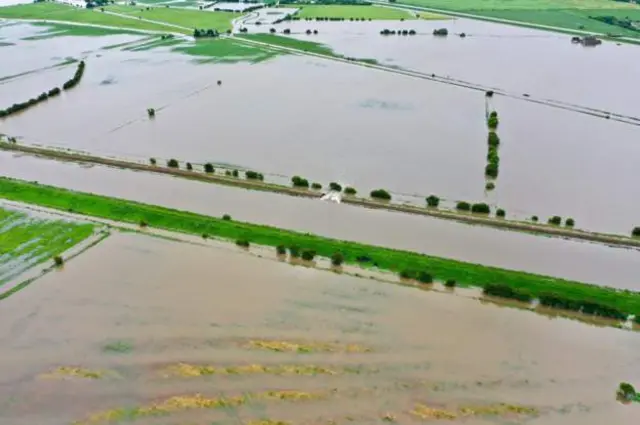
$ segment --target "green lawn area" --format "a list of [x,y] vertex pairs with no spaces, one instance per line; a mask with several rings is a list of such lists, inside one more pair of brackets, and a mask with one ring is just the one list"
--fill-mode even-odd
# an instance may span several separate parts
[[284,53],[276,52],[240,42],[227,38],[220,39],[200,40],[193,43],[179,46],[172,50],[181,52],[198,57],[205,62],[233,63],[238,62],[246,62],[257,63],[267,60]]
[[31,217],[23,213],[0,209],[0,287],[35,265],[53,258],[90,236],[93,232],[93,224],[80,224],[66,221],[52,220]]
[[550,277],[480,265],[354,242],[327,238],[315,235],[285,230],[272,227],[228,220],[114,198],[106,197],[0,177],[0,197],[66,211],[71,208],[77,213],[124,222],[137,224],[143,221],[151,227],[198,235],[208,235],[227,239],[231,241],[246,240],[251,243],[275,247],[280,244],[314,250],[319,255],[328,257],[337,252],[343,253],[346,263],[356,263],[359,257],[368,256],[368,264],[375,262],[380,269],[392,271],[413,270],[428,272],[438,280],[445,281],[451,279],[456,280],[459,284],[483,287],[490,284],[500,283],[525,291],[534,296],[546,293],[552,293],[577,303],[592,300],[625,313],[634,313],[640,316],[640,293],[613,289]]
[[216,12],[208,10],[194,10],[160,7],[151,7],[147,11],[145,7],[135,6],[130,6],[116,5],[107,7],[106,10],[113,12],[146,19],[159,21],[181,26],[190,29],[216,29],[219,31],[225,31],[232,28],[231,21],[241,15],[228,12]]
[[[96,10],[91,10],[53,3],[36,3],[32,4],[28,4],[0,7],[0,18],[12,19],[37,19],[49,21],[66,21],[89,24],[119,27],[124,29],[181,32],[179,29],[158,24],[106,14]],[[188,31],[182,31],[186,33],[191,33]],[[107,30],[110,34],[113,31]]]
[[296,15],[302,18],[315,18],[319,17],[336,18],[343,18],[347,19],[354,18],[361,18],[377,20],[388,20],[415,19],[414,15],[408,11],[386,7],[350,5],[303,5]]

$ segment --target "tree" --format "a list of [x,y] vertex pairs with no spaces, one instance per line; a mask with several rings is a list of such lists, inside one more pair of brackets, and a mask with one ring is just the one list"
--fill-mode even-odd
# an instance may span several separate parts
[[224,214],[222,218],[223,220],[227,221],[231,221],[232,219],[232,217],[228,214]]
[[206,163],[204,166],[204,171],[207,173],[213,173],[216,171],[211,163]]
[[335,182],[330,182],[329,187],[330,190],[340,192],[342,191],[342,186],[339,184]]
[[286,247],[283,245],[281,244],[276,247],[277,256],[278,255],[286,255]]
[[300,255],[300,248],[296,245],[291,245],[289,248],[289,253],[292,258],[298,258]]
[[488,204],[484,203],[476,203],[472,205],[471,210],[474,213],[485,214],[489,214],[490,212],[490,208]]
[[322,185],[319,183],[315,182],[311,184],[311,188],[315,190],[319,190],[322,189]]
[[485,176],[493,178],[497,178],[498,174],[498,163],[494,161],[495,162],[490,162],[486,165],[485,170]]
[[535,223],[537,223],[539,219],[538,216],[535,215],[531,217],[531,220]]
[[187,162],[186,165],[186,169],[190,171],[194,170],[193,169],[193,167],[191,163],[189,162]]
[[139,222],[139,226],[142,228],[146,228],[148,225],[147,221],[143,219],[142,218]]
[[58,255],[53,257],[54,265],[57,267],[61,267],[64,263],[64,258]]
[[351,187],[347,187],[344,189],[344,193],[347,195],[356,195],[357,192],[355,188]]
[[301,254],[301,258],[305,261],[313,261],[316,255],[316,253],[314,250],[304,249]]
[[308,188],[309,184],[308,180],[303,178],[299,176],[295,176],[291,179],[293,187],[299,187]]
[[553,216],[548,219],[548,223],[554,225],[560,225],[562,221],[562,218],[559,216]]
[[418,275],[417,280],[422,283],[428,284],[433,282],[433,278],[432,275],[427,272],[423,271],[422,271],[418,273]]
[[256,180],[260,180],[260,181],[264,180],[264,176],[260,173],[253,171],[246,171],[245,174],[246,178],[249,179]]
[[492,131],[491,130],[488,134],[488,145],[492,147],[497,147],[500,143],[500,139],[497,133]]
[[239,171],[236,169],[234,169],[231,174],[232,174],[233,177],[239,177]]
[[289,34],[291,33],[291,30],[287,28],[288,29],[284,29],[283,33],[288,35]]
[[637,393],[635,389],[631,384],[624,382],[623,382],[619,384],[619,387],[616,393],[617,397],[622,399],[625,400],[634,400],[636,397]]
[[495,183],[491,181],[487,182],[486,181],[485,188],[486,190],[490,191],[495,189]]
[[149,160],[151,165],[156,165],[157,163],[156,159],[154,158],[150,158],[150,160]]
[[342,265],[344,261],[344,257],[342,253],[338,252],[335,252],[331,257],[331,264],[334,266],[338,267]]
[[633,237],[640,237],[640,227],[634,227],[634,228],[631,233]]
[[309,29],[307,29],[306,32],[307,35],[311,35],[312,31]]
[[574,227],[575,223],[574,219],[572,218],[567,218],[565,221],[565,226],[568,227]]
[[391,200],[391,198],[392,198],[390,193],[383,189],[378,189],[371,191],[370,196],[375,199],[386,200]]
[[470,211],[471,209],[471,204],[465,201],[459,201],[456,205],[456,209],[462,211]]
[[271,34],[275,34],[276,33],[276,29],[274,28],[270,28],[270,32]]
[[171,168],[179,168],[179,164],[177,160],[175,159],[169,159],[171,160],[167,161],[167,166]]
[[149,117],[155,117],[155,109],[153,108],[148,108],[147,111]]
[[445,287],[450,288],[452,288],[456,286],[457,284],[455,280],[451,279],[450,279],[445,282]]
[[426,198],[427,205],[430,207],[437,208],[439,205],[440,199],[439,197],[434,195],[430,195],[430,196]]
[[415,273],[412,271],[408,269],[404,269],[399,272],[399,277],[402,279],[412,279],[415,277]]
[[506,215],[506,213],[504,209],[498,209],[496,212],[496,216],[502,218],[504,218]]

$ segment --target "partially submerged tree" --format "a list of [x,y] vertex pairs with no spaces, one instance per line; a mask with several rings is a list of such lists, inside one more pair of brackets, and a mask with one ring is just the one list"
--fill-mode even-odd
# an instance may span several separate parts
[[370,192],[370,196],[375,199],[386,200],[391,200],[391,197],[392,198],[390,193],[383,189],[377,189]]
[[430,207],[431,207],[435,208],[439,206],[440,199],[439,197],[434,195],[430,195],[430,196],[426,198],[427,205]]
[[562,222],[562,218],[559,216],[553,216],[548,219],[548,223],[554,225],[560,225]]
[[456,205],[456,209],[462,211],[470,211],[471,209],[471,204],[465,201],[459,201]]
[[335,252],[331,257],[331,263],[332,265],[337,267],[342,265],[344,261],[344,257],[342,253],[338,252]]
[[344,193],[347,195],[356,195],[357,192],[355,188],[351,187],[347,187],[344,189]]
[[215,171],[214,166],[210,163],[206,163],[204,166],[204,171],[207,173],[214,173]]
[[167,161],[167,166],[171,168],[179,168],[179,164],[177,160],[175,159],[171,159]]

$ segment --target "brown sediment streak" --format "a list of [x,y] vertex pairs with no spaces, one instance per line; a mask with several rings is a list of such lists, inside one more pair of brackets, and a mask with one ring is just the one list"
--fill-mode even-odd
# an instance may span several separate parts
[[[628,247],[640,247],[640,239],[617,235],[605,234],[575,229],[561,228],[543,224],[535,224],[526,222],[489,217],[438,209],[366,199],[353,196],[343,196],[341,203],[357,206],[427,216],[502,229],[602,243],[615,246]],[[318,199],[322,197],[322,193],[303,188],[298,188],[222,175],[191,171],[152,165],[114,158],[110,158],[75,152],[71,152],[45,147],[30,146],[7,142],[0,142],[0,150],[21,152],[54,159],[103,165],[126,169],[170,175],[195,180],[253,190],[272,192],[294,196]]]

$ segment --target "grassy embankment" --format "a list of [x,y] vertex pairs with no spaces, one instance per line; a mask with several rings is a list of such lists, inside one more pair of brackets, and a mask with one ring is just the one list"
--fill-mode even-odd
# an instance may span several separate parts
[[405,10],[383,7],[359,5],[299,5],[293,4],[289,7],[301,7],[296,16],[302,19],[309,18],[313,19],[318,18],[338,18],[351,19],[360,18],[376,20],[386,20],[415,19],[415,15]]
[[[147,22],[140,20],[127,18],[103,13],[98,9],[92,10],[54,3],[47,2],[0,7],[0,18],[13,19],[30,19],[46,21],[75,22],[79,24],[96,25],[101,25],[121,28],[124,30],[140,30],[170,32],[177,32],[190,33],[191,31],[181,30],[177,28],[156,23]],[[113,33],[113,29],[104,29],[106,35]],[[97,27],[95,31],[101,31]]]
[[439,280],[454,280],[461,284],[483,287],[497,283],[501,283],[535,296],[551,292],[565,298],[578,301],[593,300],[604,306],[610,307],[626,314],[633,313],[640,315],[640,293],[620,290],[527,273],[502,269],[375,246],[305,234],[271,227],[220,219],[188,212],[86,193],[71,191],[59,188],[0,177],[0,197],[8,199],[91,216],[130,223],[146,222],[151,227],[192,234],[213,236],[231,240],[246,240],[252,243],[269,246],[277,246],[281,244],[313,250],[319,255],[328,257],[337,252],[342,252],[347,263],[358,263],[358,258],[367,257],[381,269],[397,272],[410,269],[427,271]]
[[93,233],[93,224],[82,224],[65,221],[43,219],[30,217],[25,214],[0,208],[0,287],[28,269],[42,262],[49,260],[67,250],[88,237]]
[[640,32],[626,29],[594,20],[588,16],[615,16],[619,18],[628,17],[640,21],[640,6],[630,3],[608,0],[517,0],[513,1],[491,0],[463,0],[452,2],[448,0],[398,0],[398,4],[404,4],[438,9],[517,21],[526,24],[534,24],[560,27],[570,31],[578,30],[640,38]]

